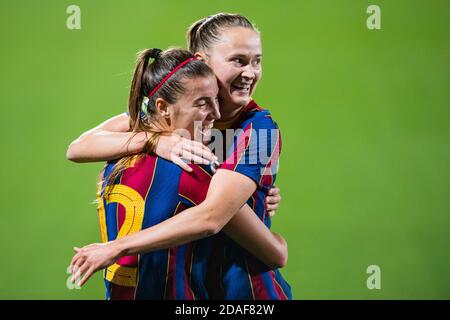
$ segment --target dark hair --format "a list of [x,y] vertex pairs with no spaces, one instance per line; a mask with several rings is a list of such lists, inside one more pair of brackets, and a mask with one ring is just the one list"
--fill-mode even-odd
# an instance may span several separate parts
[[188,48],[193,53],[210,48],[213,43],[220,39],[221,32],[225,29],[231,27],[243,27],[251,29],[257,32],[259,32],[255,25],[254,25],[245,17],[239,14],[223,13],[218,13],[199,20],[193,23],[188,30],[187,35]]
[[[156,99],[161,98],[170,104],[174,104],[185,91],[186,84],[183,80],[199,77],[214,76],[213,72],[204,62],[197,60],[192,60],[181,68],[175,73],[153,94],[145,105],[145,110],[142,110],[142,104],[144,100],[157,85],[173,70],[181,63],[186,60],[195,56],[187,50],[173,48],[163,51],[156,49],[146,49],[138,53],[137,64],[133,78],[130,91],[128,106],[130,117],[130,126],[134,132],[149,131],[154,131],[155,122],[159,120],[159,115],[156,109]],[[149,115],[149,121],[145,121],[141,116],[141,110]],[[152,63],[148,63],[150,57],[157,57]]]
[[[160,116],[156,108],[156,99],[161,98],[170,104],[176,103],[180,96],[185,93],[187,81],[184,80],[200,77],[214,76],[214,72],[204,62],[194,59],[184,65],[169,78],[164,83],[148,100],[144,105],[144,97],[148,96],[152,90],[156,88],[161,81],[180,64],[190,58],[195,56],[187,50],[173,48],[163,51],[155,48],[153,49],[146,49],[138,53],[136,67],[131,85],[128,103],[128,109],[130,120],[130,129],[133,131],[134,135],[139,132],[146,132],[156,134],[160,134],[169,131],[169,126],[165,119]],[[102,190],[103,196],[106,187],[113,184],[124,169],[137,161],[137,157],[142,157],[142,153],[138,155],[126,156],[120,159],[106,179],[106,184]],[[149,58],[154,58],[153,62],[149,64]]]

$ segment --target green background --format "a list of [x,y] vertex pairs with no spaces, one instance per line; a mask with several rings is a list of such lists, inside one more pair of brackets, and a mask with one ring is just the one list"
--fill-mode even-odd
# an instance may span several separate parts
[[[261,105],[270,109],[282,130],[283,146],[278,184],[282,189],[283,202],[273,221],[273,230],[283,234],[289,243],[289,262],[282,272],[291,285],[295,299],[384,299],[450,298],[449,146],[450,1],[432,1],[259,1],[98,1],[17,1],[7,0],[0,3],[0,22],[1,174],[0,299],[104,299],[103,284],[99,273],[82,290],[68,290],[66,269],[72,255],[72,247],[100,241],[95,204],[96,178],[102,163],[78,165],[65,160],[67,145],[84,131],[125,110],[136,51],[148,47],[185,46],[185,30],[194,20],[220,11],[242,13],[256,23],[262,33],[264,60],[264,76],[254,97]],[[71,3],[81,7],[81,30],[68,30],[66,9]],[[381,9],[381,30],[367,30],[368,4],[378,4]],[[381,290],[369,290],[366,286],[368,265],[378,265],[381,269]]]

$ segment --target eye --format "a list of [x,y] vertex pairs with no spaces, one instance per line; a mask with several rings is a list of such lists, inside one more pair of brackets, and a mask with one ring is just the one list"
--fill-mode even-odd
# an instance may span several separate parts
[[205,107],[207,105],[206,100],[200,100],[197,102],[197,106],[200,107]]
[[232,61],[234,63],[239,65],[243,65],[244,63],[243,59],[236,57],[237,58],[233,58]]

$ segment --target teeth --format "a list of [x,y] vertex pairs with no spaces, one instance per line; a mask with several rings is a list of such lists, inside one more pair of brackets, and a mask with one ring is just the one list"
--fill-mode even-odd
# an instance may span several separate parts
[[232,85],[235,87],[241,90],[248,90],[250,89],[250,85]]
[[209,141],[211,136],[211,130],[213,127],[213,123],[210,123],[210,124],[202,126],[202,131],[201,129],[200,133],[205,141]]

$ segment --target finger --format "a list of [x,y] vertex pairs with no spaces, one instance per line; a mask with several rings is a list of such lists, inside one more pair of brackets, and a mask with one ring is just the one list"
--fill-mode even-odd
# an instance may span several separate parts
[[184,170],[188,172],[192,172],[193,170],[190,166],[183,161],[180,157],[173,155],[172,154],[171,161],[174,163],[179,166]]
[[183,155],[182,157],[183,159],[195,164],[203,164],[207,165],[210,163],[209,161],[191,153],[187,151],[183,151]]
[[78,259],[79,255],[79,253],[81,250],[80,248],[76,247],[73,248],[73,249],[76,253],[73,257],[69,265],[70,268],[72,268],[74,264],[74,262]]
[[275,196],[273,195],[278,195],[280,193],[280,189],[279,188],[274,186],[274,187],[269,189],[268,195]]
[[74,264],[73,263],[72,270],[72,276],[71,281],[74,282],[72,281],[76,278],[76,274],[79,273],[81,267],[84,263],[85,259],[82,257],[78,257]]
[[202,143],[196,141],[188,140],[188,142],[185,142],[184,146],[184,150],[189,151],[189,152],[207,160],[211,162],[212,161],[217,161],[217,157],[213,154],[209,148]]
[[78,277],[79,278],[81,275],[81,274],[79,270],[81,270],[77,267],[72,270],[72,274],[70,280],[71,283],[74,283]]
[[92,269],[92,263],[89,263],[86,259],[83,264],[82,264],[74,277],[74,280],[79,279],[80,279],[82,275],[84,275],[91,267]]
[[71,261],[70,266],[71,273],[73,273],[73,268],[74,268],[76,267],[78,262],[79,262],[80,256],[80,255],[78,252],[77,254],[75,254]]
[[265,200],[266,202],[266,204],[271,204],[275,201],[273,201],[273,197],[271,196],[266,196]]
[[273,217],[274,216],[276,211],[272,210],[270,211],[268,211],[270,217]]
[[208,149],[209,150],[202,149],[204,148],[195,147],[191,152],[191,153],[204,159],[207,160],[208,164],[212,162],[217,161],[218,158]]
[[281,199],[282,198],[278,195],[276,196],[267,196],[266,199],[266,203],[269,204],[275,204],[280,203]]
[[94,273],[95,272],[95,268],[93,267],[91,267],[83,276],[79,283],[79,285],[80,287],[84,285]]
[[278,209],[279,205],[278,203],[276,204],[268,204],[267,206],[267,210],[269,211],[273,211]]
[[71,283],[75,283],[74,282],[78,277],[80,277],[81,273],[80,270],[81,268],[79,267],[83,265],[82,261],[80,264],[80,266],[78,265],[74,265],[71,271],[73,272],[71,272],[72,274],[71,279]]
[[69,266],[69,270],[70,274],[72,274],[76,271],[75,268],[74,264],[75,264],[77,260],[76,260],[75,256],[73,259],[72,257],[72,260]]
[[198,145],[198,147],[202,149],[213,158],[212,160],[216,161],[218,159],[212,152],[208,146],[202,143],[198,142],[196,142],[196,145]]
[[74,264],[78,257],[78,254],[75,254],[72,258],[70,264],[69,263],[70,268],[72,268]]
[[185,138],[181,138],[183,139],[181,141],[183,145],[192,149],[192,148],[197,147],[205,150],[206,151],[210,150],[209,149],[208,147],[203,144],[203,143],[198,141]]
[[86,273],[88,269],[90,269],[92,266],[93,265],[86,260],[80,267],[80,268],[77,274],[78,274],[78,275],[77,279],[78,278],[82,277],[80,276]]
[[77,278],[78,280],[81,276],[80,268],[79,270],[78,268],[74,270],[74,274],[73,272],[70,280],[71,283],[75,283]]

